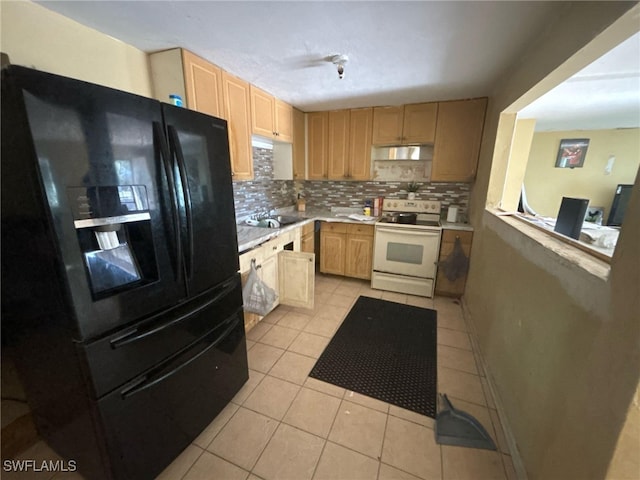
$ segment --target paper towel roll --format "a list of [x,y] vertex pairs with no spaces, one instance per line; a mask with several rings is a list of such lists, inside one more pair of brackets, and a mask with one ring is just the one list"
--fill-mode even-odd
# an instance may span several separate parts
[[447,216],[447,222],[453,223],[457,222],[457,219],[458,207],[454,206],[450,206],[448,209]]

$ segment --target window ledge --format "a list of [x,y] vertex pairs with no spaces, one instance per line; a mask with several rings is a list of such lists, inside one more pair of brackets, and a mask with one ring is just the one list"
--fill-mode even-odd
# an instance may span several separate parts
[[485,223],[493,227],[506,224],[529,238],[552,254],[561,258],[563,262],[577,267],[592,276],[603,281],[607,281],[610,273],[610,257],[602,253],[592,249],[579,242],[546,229],[528,221],[523,218],[498,209],[487,209],[485,211]]

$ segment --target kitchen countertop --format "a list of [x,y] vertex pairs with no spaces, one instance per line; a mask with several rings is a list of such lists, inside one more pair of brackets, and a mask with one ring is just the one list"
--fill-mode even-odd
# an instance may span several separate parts
[[276,229],[272,229],[250,226],[242,224],[237,225],[238,247],[241,254],[255,247],[284,233],[316,220],[330,222],[335,222],[365,224],[373,225],[380,217],[371,217],[372,221],[365,222],[352,219],[348,217],[349,214],[359,212],[359,210],[346,208],[344,209],[327,210],[309,209],[303,212],[293,211],[282,211],[278,213],[289,216],[298,216],[301,221]]
[[452,230],[457,230],[472,231],[474,230],[472,226],[471,225],[467,223],[453,222],[448,222],[442,219],[441,224],[441,225],[443,229]]
[[[237,233],[239,252],[242,253],[252,249],[284,233],[300,227],[310,222],[318,220],[319,221],[364,224],[373,225],[380,217],[371,217],[372,221],[365,222],[352,219],[348,217],[349,214],[360,212],[356,209],[344,208],[338,208],[333,210],[311,209],[302,212],[287,210],[280,211],[279,214],[299,217],[300,221],[277,229],[273,229],[250,226],[243,224],[237,225]],[[448,222],[443,220],[441,223],[443,229],[473,231],[473,227],[469,224],[454,222]]]

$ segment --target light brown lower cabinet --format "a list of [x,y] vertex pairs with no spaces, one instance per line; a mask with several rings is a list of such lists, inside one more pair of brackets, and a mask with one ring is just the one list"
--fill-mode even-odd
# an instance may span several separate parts
[[[469,260],[473,235],[473,231],[453,230],[448,230],[444,229],[442,236],[439,257],[440,262],[446,261],[453,254],[456,241],[459,239],[462,251]],[[439,295],[455,297],[460,297],[464,294],[466,282],[467,273],[460,274],[454,279],[449,279],[446,274],[446,269],[441,266],[438,269],[435,289],[435,293]]]
[[[251,260],[255,259],[258,270],[258,277],[277,293],[278,298],[273,308],[279,304],[312,309],[314,305],[315,254],[300,252],[301,228],[287,232],[239,256],[240,269],[243,288],[246,283],[250,270]],[[259,322],[262,317],[256,314],[244,311],[245,330],[248,331]],[[295,251],[285,250],[284,246],[293,242]]]
[[345,275],[346,240],[346,223],[339,223],[321,222],[321,228],[320,267],[320,272],[338,275]]
[[320,272],[370,280],[371,275],[373,248],[374,227],[370,225],[340,223],[322,222],[321,227]]
[[301,237],[301,252],[311,253],[315,253],[315,237],[314,239],[315,222],[311,222],[302,226],[302,230]]

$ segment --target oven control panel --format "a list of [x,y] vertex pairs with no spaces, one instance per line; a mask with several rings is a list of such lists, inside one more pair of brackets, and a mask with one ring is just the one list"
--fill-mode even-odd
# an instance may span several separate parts
[[386,199],[385,197],[383,204],[383,211],[390,212],[400,212],[423,213],[440,214],[441,205],[440,201],[422,200],[392,199]]

